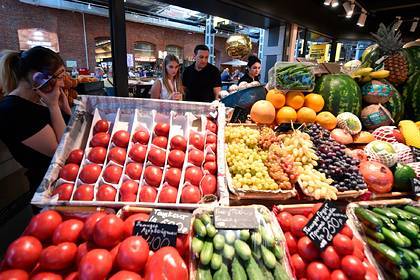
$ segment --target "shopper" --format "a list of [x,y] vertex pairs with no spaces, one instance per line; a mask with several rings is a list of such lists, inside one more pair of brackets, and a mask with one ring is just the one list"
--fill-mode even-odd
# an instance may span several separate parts
[[[46,172],[52,157],[64,132],[71,110],[62,89],[64,85],[63,79],[65,72],[64,64],[60,56],[51,50],[43,47],[35,47],[24,52],[5,51],[0,61],[0,84],[5,94],[0,103],[0,139],[5,143],[16,160],[27,169],[26,175],[30,185],[30,191],[34,193]],[[36,72],[40,72],[52,79],[49,82],[47,87],[41,87],[44,92],[34,86],[40,84],[33,81],[33,77]]]
[[194,58],[195,62],[184,70],[183,77],[183,83],[185,87],[187,101],[211,102],[219,98],[219,94],[221,90],[221,79],[219,70],[213,65],[208,63],[209,53],[209,48],[204,45],[197,45],[194,50]]
[[172,54],[168,54],[165,58],[163,64],[163,77],[155,81],[150,91],[151,98],[156,99],[178,100],[182,100],[183,96],[184,90],[180,73],[180,64],[178,58]]
[[246,72],[238,82],[238,84],[245,81],[245,82],[250,83],[254,81],[258,81],[259,83],[259,77],[261,69],[261,61],[256,56],[252,55],[248,58],[247,68]]
[[222,73],[221,76],[221,81],[223,82],[227,82],[231,80],[230,71],[229,73],[229,68],[225,68]]

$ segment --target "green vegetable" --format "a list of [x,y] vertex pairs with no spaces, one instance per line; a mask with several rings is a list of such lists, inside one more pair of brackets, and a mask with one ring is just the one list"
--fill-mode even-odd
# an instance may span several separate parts
[[404,247],[405,244],[403,240],[401,240],[395,232],[383,227],[382,230],[382,232],[384,236],[387,243],[395,247]]
[[232,260],[235,254],[235,250],[234,247],[228,244],[225,244],[224,248],[223,249],[223,254],[224,258],[229,259],[227,260]]
[[248,245],[248,244],[241,240],[235,240],[234,245],[235,251],[238,256],[242,259],[246,261],[247,260],[250,258],[252,253],[250,248]]
[[260,268],[266,280],[274,280],[274,277],[270,270],[264,265],[260,265]]
[[416,239],[419,232],[419,227],[414,223],[410,221],[403,221],[399,220],[397,223],[398,230],[402,232],[403,234],[412,239]]
[[398,249],[411,257],[409,258],[412,258],[415,263],[417,261],[420,260],[420,257],[414,252],[409,249],[404,248],[400,248]]
[[412,276],[413,280],[420,280],[420,271],[417,269],[413,267],[410,267],[408,270],[408,272],[411,278]]
[[285,270],[283,266],[279,263],[277,263],[275,267],[273,275],[275,280],[286,280],[290,279]]
[[249,239],[250,235],[250,234],[249,230],[241,230],[240,233],[240,239],[244,241],[247,241]]
[[218,250],[222,250],[225,245],[225,237],[219,233],[215,235],[213,239],[213,244],[215,249]]
[[400,232],[397,231],[395,232],[400,239],[404,242],[404,246],[402,247],[406,248],[411,247],[412,243],[410,239],[406,236]]
[[245,267],[248,277],[249,280],[264,280],[264,276],[260,268],[253,257],[252,257],[247,261],[246,262]]
[[236,257],[233,259],[232,266],[232,280],[247,280],[247,276],[245,270],[242,266],[241,264]]
[[200,261],[202,265],[208,265],[210,262],[212,258],[213,252],[213,243],[210,241],[205,241],[202,249],[200,255]]
[[415,250],[414,248],[414,252],[420,257],[420,248],[416,248]]
[[273,247],[273,252],[276,257],[278,260],[282,260],[284,256],[284,253],[280,247],[280,245],[279,244],[275,244],[274,249]]
[[271,228],[261,227],[260,227],[260,232],[262,237],[263,243],[266,246],[271,248],[275,243],[274,237]]
[[203,266],[199,266],[198,270],[197,271],[197,280],[212,280],[212,277],[210,269]]
[[396,214],[400,219],[406,220],[410,220],[412,218],[412,214],[403,210],[400,209],[396,207],[393,207],[389,208],[392,212]]
[[193,223],[194,232],[199,236],[201,237],[205,237],[207,234],[206,228],[205,226],[200,219],[195,219]]
[[396,251],[398,255],[399,255],[402,260],[402,262],[404,266],[408,266],[414,264],[414,260],[415,261],[410,255],[399,249],[396,250]]
[[372,211],[378,214],[386,217],[393,220],[398,220],[398,216],[387,208],[373,208]]
[[204,243],[199,237],[194,237],[192,240],[191,246],[192,248],[193,253],[197,254],[198,255],[201,251],[203,247]]
[[213,253],[211,260],[211,267],[214,271],[215,270],[219,269],[222,263],[222,257],[221,255],[217,253]]
[[206,225],[210,224],[212,223],[212,219],[209,214],[205,213],[204,213],[200,215],[200,218],[203,224]]
[[400,265],[402,262],[402,261],[399,255],[392,249],[388,246],[382,243],[378,243],[368,237],[367,240],[367,242],[369,245],[371,247],[391,262],[396,265]]
[[362,224],[365,234],[376,241],[380,242],[385,240],[385,238],[383,234],[382,233],[367,227],[363,225]]
[[373,212],[369,210],[362,207],[359,207],[355,208],[355,213],[358,219],[366,226],[372,229],[379,230],[383,225],[383,224],[382,220],[376,217]]
[[259,246],[255,247],[254,247],[252,251],[252,255],[254,258],[255,259],[259,261],[260,259],[261,261],[262,256],[261,247]]
[[407,206],[404,206],[404,210],[411,213],[416,215],[419,216],[420,216],[420,208],[418,207],[413,206],[409,205],[405,205]]
[[405,280],[409,278],[409,275],[407,270],[402,267],[401,267],[399,271],[398,275],[400,279]]
[[265,265],[270,269],[273,269],[275,266],[277,261],[275,255],[269,250],[264,246],[261,246],[262,257]]
[[372,214],[373,215],[379,219],[383,222],[385,226],[394,231],[398,229],[397,228],[392,221],[392,220],[382,215],[380,215],[374,212],[371,212]]
[[217,231],[215,227],[211,224],[207,224],[206,227],[207,235],[211,238],[213,238],[217,233]]
[[226,264],[222,263],[219,269],[215,272],[213,276],[213,280],[230,280],[231,278],[227,268]]
[[225,233],[225,242],[232,245],[235,242],[236,236],[235,232],[232,230],[227,230]]
[[255,245],[260,246],[262,243],[262,238],[260,233],[258,232],[253,232],[251,235],[251,241],[253,245]]

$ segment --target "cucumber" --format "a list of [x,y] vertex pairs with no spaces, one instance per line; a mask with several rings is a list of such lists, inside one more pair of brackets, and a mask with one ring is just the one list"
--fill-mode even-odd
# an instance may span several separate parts
[[198,255],[201,251],[203,247],[204,243],[199,237],[194,237],[192,240],[191,246],[192,248],[193,253]]
[[231,269],[232,273],[232,280],[247,280],[247,275],[244,268],[243,268],[241,264],[236,257],[233,260]]
[[212,223],[212,219],[209,214],[205,213],[204,213],[200,215],[200,219],[204,225],[207,225]]
[[268,269],[273,269],[275,266],[277,261],[275,255],[269,250],[264,246],[262,244],[261,248],[262,258],[266,267],[270,268]]
[[263,244],[268,247],[271,248],[275,243],[274,235],[273,234],[271,228],[261,227],[260,226],[260,231],[262,238]]
[[392,220],[384,216],[378,214],[374,212],[372,212],[372,214],[383,222],[385,226],[394,231],[398,230],[397,229],[397,228],[392,221]]
[[245,267],[247,274],[249,280],[264,280],[264,276],[260,268],[257,263],[253,257],[250,257],[248,261],[247,262],[246,260]]
[[222,257],[221,255],[217,253],[213,253],[211,260],[210,265],[213,270],[218,270],[220,267],[222,263]]
[[410,221],[403,221],[399,220],[397,223],[397,226],[398,230],[409,238],[412,239],[416,239],[419,232],[419,226],[414,223]]
[[217,233],[217,231],[215,227],[211,224],[207,224],[206,227],[207,235],[211,238],[213,238]]
[[206,228],[202,221],[199,219],[195,219],[193,223],[193,228],[195,233],[200,237],[205,237],[207,234]]
[[414,264],[414,259],[412,259],[410,255],[406,253],[399,249],[396,250],[396,251],[398,255],[399,255],[402,260],[402,264],[405,266],[409,266],[413,264]]
[[225,245],[225,237],[219,233],[215,235],[213,239],[213,244],[215,249],[218,250],[222,250]]
[[225,233],[225,241],[226,243],[231,245],[235,242],[236,236],[235,232],[232,230],[227,230]]
[[404,210],[411,213],[416,215],[419,216],[420,216],[420,208],[418,207],[413,206],[409,205],[405,205],[407,206],[404,206]]
[[412,214],[411,213],[400,209],[396,207],[393,207],[389,208],[392,212],[396,214],[400,219],[406,220],[410,220],[412,218]]
[[234,247],[228,244],[225,244],[224,248],[223,249],[223,257],[227,259],[228,260],[232,260],[235,254],[235,250]]
[[286,280],[290,279],[285,270],[283,266],[279,263],[277,263],[274,270],[273,275],[275,280]]
[[397,231],[396,233],[399,238],[404,241],[404,246],[401,246],[405,248],[411,247],[412,243],[410,239],[406,236],[400,232]]
[[226,265],[227,264],[222,263],[219,269],[215,272],[213,276],[213,280],[231,280],[230,273],[229,275],[228,269]]
[[273,252],[275,256],[278,260],[282,260],[284,256],[284,253],[281,248],[278,244],[275,244],[274,249],[273,247]]
[[250,235],[250,234],[249,230],[241,230],[240,232],[240,236],[239,234],[241,240],[246,241],[249,239]]
[[415,262],[419,260],[420,260],[419,256],[414,252],[408,249],[403,248],[399,248],[400,251],[404,252],[404,253],[409,255]]
[[248,244],[241,240],[235,240],[234,245],[235,251],[237,256],[238,256],[245,261],[250,259],[252,253],[250,248],[248,245]]
[[210,269],[202,266],[200,266],[197,271],[197,280],[212,280],[212,277]]
[[413,267],[410,267],[408,270],[409,276],[414,280],[420,280],[420,270],[417,269]]
[[252,251],[252,255],[254,258],[255,259],[259,261],[261,260],[262,256],[261,247],[259,246],[255,247],[254,247]]
[[260,246],[262,243],[262,238],[260,233],[258,232],[253,232],[251,235],[251,241],[253,245],[255,245]]
[[384,257],[391,262],[396,265],[400,265],[402,262],[402,261],[399,255],[392,249],[388,246],[382,243],[378,243],[368,237],[367,239],[367,243],[374,249],[378,252]]
[[380,242],[385,240],[385,238],[383,234],[382,233],[367,227],[363,225],[362,224],[365,234],[376,241]]
[[372,229],[379,230],[382,226],[383,228],[383,223],[381,219],[377,218],[374,214],[375,213],[371,211],[362,207],[359,207],[355,208],[355,213],[358,219],[366,226]]
[[394,213],[388,209],[386,208],[376,208],[378,207],[374,208],[373,207],[372,211],[378,214],[386,217],[392,220],[398,220],[398,216]]
[[414,251],[417,255],[418,256],[420,257],[420,248],[416,248],[415,250],[414,248]]
[[407,270],[402,267],[401,267],[399,271],[398,275],[401,280],[404,280],[409,279],[409,275]]
[[384,236],[387,243],[394,247],[404,247],[405,243],[403,240],[401,240],[395,232],[383,227],[382,230],[381,230]]
[[266,280],[274,280],[274,277],[269,269],[264,265],[261,265],[259,266]]
[[208,265],[210,262],[212,258],[213,252],[213,243],[210,241],[205,241],[202,249],[200,253],[200,261],[202,265]]

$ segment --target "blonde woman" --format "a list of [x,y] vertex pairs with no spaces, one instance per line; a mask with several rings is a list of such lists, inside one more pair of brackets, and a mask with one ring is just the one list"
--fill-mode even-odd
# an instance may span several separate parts
[[155,81],[150,91],[152,99],[157,99],[178,100],[182,100],[184,92],[183,88],[182,81],[180,74],[180,66],[178,58],[175,55],[169,54],[165,57],[163,64],[163,77]]

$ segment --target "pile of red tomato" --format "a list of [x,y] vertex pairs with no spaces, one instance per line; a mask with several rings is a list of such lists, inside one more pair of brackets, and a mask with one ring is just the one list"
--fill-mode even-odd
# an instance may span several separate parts
[[290,258],[291,266],[297,279],[302,280],[374,280],[378,279],[378,273],[365,256],[363,243],[354,236],[352,231],[346,224],[338,234],[334,236],[332,243],[321,252],[315,244],[304,234],[303,229],[306,224],[322,204],[316,204],[310,211],[289,211],[291,212],[283,211],[277,214],[277,218],[284,232]]
[[97,212],[89,216],[85,220],[73,217],[65,218],[55,211],[47,210],[33,217],[22,236],[13,242],[9,247],[1,264],[0,280],[9,279],[29,279],[29,275],[33,280],[57,280],[61,279],[72,280],[93,280],[110,279],[115,280],[162,279],[188,279],[188,269],[182,257],[188,252],[188,236],[180,236],[177,240],[177,248],[169,247],[164,247],[153,253],[149,249],[148,243],[141,236],[132,236],[133,227],[136,220],[144,221],[148,219],[148,214],[140,213],[131,215],[124,221],[115,215],[102,212]]

